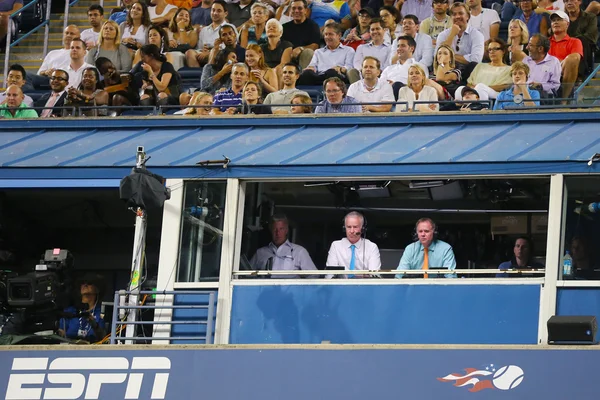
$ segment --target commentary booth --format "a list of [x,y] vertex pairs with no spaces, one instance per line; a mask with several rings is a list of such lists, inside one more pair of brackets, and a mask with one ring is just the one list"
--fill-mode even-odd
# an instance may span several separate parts
[[[155,313],[152,344],[260,345],[237,352],[223,349],[230,361],[201,350],[187,352],[156,345],[154,352],[102,351],[108,357],[124,357],[143,370],[142,356],[170,359],[172,393],[157,384],[142,387],[155,398],[186,398],[200,392],[233,398],[255,391],[264,399],[304,398],[315,393],[300,386],[312,368],[324,394],[355,399],[374,394],[406,393],[415,398],[462,398],[469,392],[489,389],[490,399],[514,388],[513,398],[587,396],[598,389],[596,381],[561,387],[558,364],[598,369],[596,351],[531,350],[523,345],[547,345],[547,321],[552,315],[600,316],[600,279],[596,277],[599,196],[600,113],[589,111],[561,112],[517,111],[476,114],[417,114],[375,117],[351,116],[180,119],[154,118],[95,120],[5,121],[0,125],[0,178],[4,183],[18,180],[21,185],[46,180],[92,184],[101,180],[115,181],[131,172],[136,146],[143,146],[150,157],[146,168],[167,178],[171,194],[162,211],[155,304],[168,308]],[[330,243],[343,237],[342,219],[349,210],[361,211],[368,221],[366,236],[380,247],[383,272],[367,278],[327,279],[324,268]],[[414,223],[423,216],[437,221],[439,237],[453,246],[457,261],[457,279],[395,278],[394,272],[405,247],[413,241]],[[268,218],[274,213],[285,213],[290,222],[289,240],[306,248],[319,271],[286,278],[269,271],[253,271],[249,262],[258,248],[269,243]],[[512,242],[521,235],[530,238],[534,246],[532,257],[545,268],[497,277],[498,265],[512,256]],[[588,263],[576,262],[586,272],[575,279],[563,279],[562,257],[585,242]],[[356,371],[361,367],[379,371],[376,380],[354,387],[342,365]],[[239,378],[239,386],[218,384],[215,374],[226,367]],[[256,382],[266,375],[286,383],[288,390],[267,390]],[[313,345],[309,358],[303,349],[261,352],[265,345]],[[200,327],[174,323],[184,318],[211,319]],[[209,305],[201,310],[168,306]],[[296,374],[305,377],[294,381],[284,377]],[[414,345],[399,349],[384,345]],[[416,345],[432,345],[425,350]]]

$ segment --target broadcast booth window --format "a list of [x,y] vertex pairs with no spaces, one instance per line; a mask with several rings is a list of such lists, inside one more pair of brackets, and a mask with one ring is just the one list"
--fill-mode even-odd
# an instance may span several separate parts
[[181,224],[180,247],[177,278],[177,282],[190,282],[213,281],[218,280],[220,268],[226,187],[226,181],[204,181],[187,181],[184,187],[185,191]]
[[[546,178],[504,177],[500,179],[450,179],[376,180],[281,182],[254,182],[246,184],[242,242],[239,270],[233,275],[240,279],[273,278],[329,278],[349,275],[354,278],[437,278],[470,277],[475,278],[544,277],[544,269],[550,180]],[[437,274],[423,272],[425,248],[430,248],[428,269],[438,269]],[[424,218],[427,223],[423,240],[417,230],[417,222]],[[379,274],[354,274],[347,271],[352,270],[380,270]],[[328,275],[326,271],[310,274],[313,269],[335,271]],[[474,270],[456,274],[451,270]],[[303,271],[288,274],[281,271]]]

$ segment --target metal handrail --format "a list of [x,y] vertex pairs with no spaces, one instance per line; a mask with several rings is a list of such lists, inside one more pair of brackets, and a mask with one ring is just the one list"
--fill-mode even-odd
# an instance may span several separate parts
[[[186,340],[205,340],[205,344],[212,344],[212,338],[214,331],[214,322],[216,302],[216,291],[147,291],[141,290],[128,291],[122,290],[115,292],[112,320],[112,326],[110,339],[110,343],[114,345],[117,341],[126,340],[136,341],[147,340],[167,340],[171,341]],[[137,337],[118,337],[116,332],[118,326],[129,325],[206,325],[206,336],[201,336],[187,337],[183,336]],[[157,309],[161,310],[186,309],[207,309],[207,320],[148,321],[134,321],[118,320],[119,310],[141,310],[143,309]],[[140,295],[165,295],[208,294],[208,305],[191,305],[187,306],[173,305],[132,305],[126,304],[120,305],[120,298],[129,294]]]
[[545,273],[545,268],[520,269],[510,269],[506,270],[496,269],[457,269],[453,270],[432,268],[427,270],[402,270],[392,269],[370,270],[295,270],[291,271],[281,270],[244,270],[231,272],[235,276],[288,276],[292,275],[305,276],[350,275],[412,275],[416,277],[426,274],[431,275],[442,275],[447,274],[468,275],[506,274],[511,276],[526,275],[538,275],[543,276]]
[[[80,1],[78,0],[74,0],[70,2],[68,1],[70,0],[65,0],[64,21],[63,27],[63,31],[65,30],[68,25],[69,12],[70,8],[71,7],[75,5]],[[100,6],[104,7],[104,2],[105,1],[101,0],[99,2]]]
[[583,89],[597,74],[600,70],[600,64],[598,64],[590,74],[582,83],[582,84],[578,86],[574,93],[574,99],[576,100],[578,95]]
[[[11,44],[12,29],[8,28],[6,39],[6,44],[4,68],[4,85],[7,86],[8,78],[7,76],[9,67],[10,49],[34,33],[38,31],[41,27],[45,27],[43,57],[45,57],[48,49],[49,31],[51,8],[51,0],[47,0],[46,18],[43,22],[26,34]],[[15,12],[8,17],[11,19],[21,14],[25,10],[42,1],[40,0],[35,0]]]

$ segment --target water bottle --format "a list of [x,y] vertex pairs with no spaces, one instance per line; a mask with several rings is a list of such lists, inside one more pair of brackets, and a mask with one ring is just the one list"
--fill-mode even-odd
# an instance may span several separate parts
[[569,251],[566,251],[566,253],[563,259],[563,277],[571,277],[572,273],[572,258],[569,253]]

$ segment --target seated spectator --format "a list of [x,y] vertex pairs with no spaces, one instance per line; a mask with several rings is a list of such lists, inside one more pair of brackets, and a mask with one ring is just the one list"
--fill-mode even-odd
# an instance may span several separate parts
[[235,114],[237,111],[237,107],[242,103],[242,91],[249,78],[249,69],[247,65],[243,63],[238,63],[233,65],[231,75],[232,85],[231,83],[231,88],[215,93],[213,106],[214,105],[219,107],[213,109],[213,113],[218,114],[226,113],[229,114]]
[[600,2],[596,1],[591,1],[586,8],[586,10],[585,11],[592,14],[597,16],[600,15]]
[[397,38],[403,35],[401,20],[401,14],[395,7],[391,6],[383,6],[379,11],[380,18],[383,22],[387,33],[392,41]]
[[267,6],[262,3],[254,3],[251,8],[251,19],[249,23],[245,25],[240,34],[240,45],[246,49],[250,44],[256,44],[261,45],[267,43],[267,37],[265,25],[269,17],[269,12]]
[[563,0],[538,0],[538,9],[543,9],[543,10],[552,12],[556,11],[560,11],[564,12],[565,4]]
[[[418,33],[419,29],[419,22],[415,15],[406,15],[402,21],[403,31],[405,36],[409,36],[415,39],[416,46],[413,52],[413,58],[418,62],[428,68],[432,66],[433,60],[433,48],[430,37],[424,34]],[[390,64],[395,64],[397,55],[397,47],[398,39],[396,39],[392,45]]]
[[24,96],[20,87],[16,85],[9,85],[5,92],[3,93],[5,100],[0,106],[0,118],[10,119],[19,118],[38,118],[38,115],[36,111],[32,109],[27,109],[29,106],[23,102]]
[[448,14],[448,0],[433,0],[433,12],[432,16],[421,21],[419,29],[420,33],[428,35],[432,40],[432,45],[435,46],[439,34],[443,31],[452,27],[452,20]]
[[9,17],[9,16],[23,7],[23,0],[8,0],[0,2],[0,45],[5,48],[6,44],[6,36],[10,28],[13,38],[16,30],[16,26],[14,22]]
[[153,6],[148,7],[149,14],[151,22],[156,25],[166,28],[172,19],[178,9],[179,8],[171,4],[168,4],[166,0],[153,0],[152,2]]
[[474,89],[467,86],[462,87],[460,98],[463,102],[457,105],[457,108],[461,111],[478,111],[485,110],[489,108],[488,102],[480,102],[480,97],[478,92]]
[[583,56],[583,46],[579,39],[570,37],[567,32],[570,20],[567,14],[561,11],[556,11],[551,14],[551,25],[553,34],[550,38],[550,49],[549,54],[556,57],[561,63],[562,73],[562,88],[560,96],[565,98],[570,97],[575,83],[578,76],[580,63]]
[[[160,27],[155,25],[151,25],[148,30],[147,44],[153,44],[157,46],[162,54],[167,58],[167,62],[171,63],[176,69],[178,69],[176,66],[176,57],[173,56],[177,53],[171,52],[168,42],[168,35],[165,30]],[[133,61],[133,65],[137,65],[141,60],[141,53],[139,49],[135,54]]]
[[239,0],[239,2],[234,2],[228,3],[226,11],[228,14],[228,21],[232,24],[238,29],[242,29],[244,24],[250,19],[251,15],[251,7],[255,0]]
[[[512,83],[510,66],[506,65],[503,60],[504,60],[506,49],[506,44],[500,39],[489,40],[488,46],[488,50],[491,62],[487,63],[483,63],[479,64],[474,68],[467,81],[468,86],[476,88],[482,100],[495,99],[500,92],[508,88]],[[455,92],[455,98],[460,100],[460,91]]]
[[409,15],[413,15],[421,21],[431,17],[433,13],[432,6],[431,2],[427,0],[405,0],[402,2],[398,2],[398,11],[404,16]]
[[512,19],[509,24],[508,40],[509,64],[511,64],[517,61],[522,61],[527,55],[528,50],[526,48],[529,41],[529,32],[526,25],[523,21],[516,19]]
[[98,46],[94,47],[88,51],[85,60],[88,64],[94,64],[99,57],[105,57],[111,60],[120,72],[126,72],[130,70],[132,65],[132,58],[127,48],[121,44],[119,28],[115,22],[110,20],[105,22],[102,28],[102,34],[100,37]]
[[362,8],[358,13],[358,24],[353,28],[347,29],[342,36],[342,43],[347,46],[349,46],[356,50],[361,44],[369,43],[371,39],[370,34],[370,23],[375,13],[369,8]]
[[528,46],[529,56],[525,57],[523,62],[529,66],[530,70],[528,83],[532,89],[538,90],[542,98],[556,97],[559,89],[562,70],[560,61],[555,57],[549,54],[550,42],[548,38],[540,34],[535,34],[530,38]]
[[250,81],[245,84],[242,93],[242,102],[240,110],[240,114],[272,114],[271,107],[263,104],[262,97],[262,91],[259,84]]
[[596,15],[581,10],[582,0],[565,0],[565,10],[569,17],[570,21],[567,32],[570,37],[579,39],[583,47],[583,62],[580,67],[580,75],[583,76],[589,74],[593,68],[594,62],[594,54],[597,50],[598,34],[598,20]]
[[[400,89],[398,95],[398,102],[408,102],[408,111],[439,111],[439,106],[437,92],[433,87],[426,85],[427,81],[427,75],[422,67],[418,64],[414,64],[409,67],[408,74],[408,84]],[[400,105],[396,107],[396,112],[403,112],[405,107]],[[415,102],[422,102],[425,101],[432,101],[436,103],[420,103],[415,104]]]
[[231,77],[230,77],[233,65],[238,62],[236,54],[231,48],[226,48],[219,51],[215,57],[214,61],[208,64],[203,67],[200,86],[202,91],[205,91],[213,94],[221,89],[231,87]]
[[540,95],[538,91],[530,88],[528,84],[529,73],[530,71],[528,66],[521,62],[516,62],[512,64],[511,73],[513,83],[513,87],[505,90],[498,95],[493,109],[496,110],[502,110],[511,107],[530,107],[539,106]]
[[132,52],[136,51],[143,45],[147,44],[148,29],[151,24],[147,6],[144,2],[137,1],[131,5],[131,9],[127,16],[127,20],[118,26],[122,34],[120,42]]
[[37,73],[39,75],[47,77],[50,77],[55,70],[68,63],[70,59],[70,46],[73,39],[80,36],[79,29],[74,25],[69,25],[64,29],[62,42],[64,46],[60,49],[53,50],[48,53],[44,59]]
[[191,22],[194,27],[198,28],[206,26],[211,24],[211,11],[213,0],[195,0],[194,3],[194,7],[190,10],[191,18]]
[[312,100],[309,95],[301,94],[295,94],[291,101],[292,106],[291,109],[291,114],[312,114]]
[[370,32],[371,42],[360,45],[356,50],[353,62],[354,69],[359,70],[362,68],[364,58],[368,56],[374,57],[378,59],[381,65],[381,71],[388,67],[389,63],[391,51],[391,46],[389,43],[385,43],[384,36],[385,31],[381,20],[377,18],[371,19],[370,28]]
[[468,25],[478,30],[483,34],[485,43],[489,40],[498,38],[500,23],[500,18],[497,12],[492,9],[482,7],[482,0],[466,0],[469,10],[470,16]]
[[216,54],[217,51],[226,47],[231,49],[235,51],[237,58],[238,62],[245,62],[245,53],[246,49],[240,46],[237,41],[238,37],[237,31],[235,27],[231,24],[227,23],[223,23],[219,29],[219,35],[218,39],[214,42],[216,46],[211,50]]
[[453,3],[450,10],[452,16],[453,24],[452,28],[446,30],[439,34],[438,39],[436,44],[437,48],[443,44],[445,44],[455,50],[455,61],[457,65],[461,70],[463,74],[463,79],[467,79],[475,66],[482,61],[484,53],[484,38],[482,33],[468,24],[470,16],[467,6],[463,3]]
[[[76,109],[82,106],[92,107],[99,107],[108,105],[109,97],[108,93],[102,89],[98,70],[94,67],[88,67],[83,70],[81,84],[77,87],[69,87],[67,91],[67,98],[65,101],[65,106],[75,106]],[[107,116],[107,108],[94,108],[96,109],[81,110],[81,115],[92,116]],[[70,116],[71,110],[65,110],[64,116]]]
[[270,19],[266,24],[267,43],[260,45],[264,55],[266,65],[270,68],[276,68],[277,71],[281,71],[284,65],[290,62],[292,57],[293,46],[290,42],[282,40],[281,39],[283,32],[283,27],[279,21],[275,19]]
[[158,106],[165,105],[175,105],[179,104],[179,98],[181,90],[181,82],[179,74],[160,52],[156,45],[150,44],[144,46],[140,49],[142,59],[142,63],[137,65],[132,71],[134,75],[134,80],[143,92],[140,96],[140,105],[145,106],[154,105]]
[[260,83],[265,92],[269,93],[277,91],[279,88],[275,71],[267,66],[264,61],[264,55],[260,46],[255,44],[252,44],[247,47],[246,52],[245,62],[248,66],[250,71],[249,81]]
[[[96,60],[96,67],[103,78],[103,83],[104,89],[109,95],[108,105],[115,107],[138,105],[139,100],[139,95],[132,82],[131,76],[128,74],[122,76],[111,61],[105,57],[101,57]],[[118,115],[124,110],[120,109],[116,109],[112,112],[114,115]]]
[[[286,104],[290,104],[292,99],[297,95],[300,94],[308,96],[307,93],[296,88],[296,83],[299,77],[300,73],[298,66],[292,63],[287,63],[282,70],[282,78],[283,88],[278,91],[270,93],[265,97],[264,104],[270,105],[273,104],[279,105]],[[273,114],[286,114],[290,113],[290,107],[280,106],[273,106],[272,109]]]
[[277,7],[274,18],[278,20],[281,24],[284,24],[293,20],[292,15],[292,7],[291,5],[292,1],[290,0],[285,0]]
[[193,49],[197,46],[198,38],[199,38],[198,33],[191,24],[191,19],[189,11],[184,8],[179,8],[171,21],[168,28],[169,44],[171,51],[185,54],[188,50]]
[[98,4],[92,4],[88,9],[87,15],[91,28],[86,29],[82,31],[80,37],[86,45],[87,49],[90,49],[98,45],[101,33],[102,28],[104,23],[104,10],[102,6]]
[[282,40],[287,41],[293,44],[292,57],[292,61],[297,63],[301,69],[306,68],[312,59],[314,51],[318,49],[321,38],[319,27],[315,22],[307,17],[308,8],[306,0],[291,0],[292,17],[292,21],[288,22],[283,25],[283,33]]
[[522,12],[518,18],[522,21],[526,23],[530,35],[537,33],[547,36],[549,26],[547,18],[545,13],[539,13],[535,12],[537,5],[536,0],[521,0],[518,4]]
[[[7,84],[10,86],[16,86],[22,89],[25,84],[27,75],[25,70],[20,64],[14,64],[9,67],[7,79]],[[22,103],[27,107],[33,107],[33,101],[31,97],[26,95],[23,95]],[[7,99],[7,91],[0,93],[0,104],[5,104]]]
[[308,66],[301,74],[298,85],[318,85],[322,83],[327,79],[331,77],[336,77],[346,82],[352,83],[361,78],[355,74],[348,74],[353,67],[354,50],[350,47],[342,45],[340,41],[341,37],[341,28],[339,24],[333,23],[326,25],[323,32],[325,43],[325,47],[319,49],[315,51],[312,59]]
[[354,83],[349,87],[347,95],[360,103],[367,103],[390,102],[390,104],[372,105],[361,105],[363,112],[387,112],[391,111],[395,99],[392,87],[387,81],[379,78],[381,71],[379,59],[371,56],[366,56],[363,61],[362,72],[363,79]]
[[55,69],[50,78],[51,93],[42,95],[34,104],[36,108],[44,108],[40,113],[40,117],[44,118],[53,117],[58,117],[62,116],[62,109],[59,107],[63,107],[67,96],[66,88],[69,81],[69,76],[66,71],[59,69]]
[[441,45],[438,49],[433,64],[433,73],[427,84],[435,89],[438,95],[438,100],[451,100],[454,94],[460,85],[461,79],[461,71],[456,67],[454,51],[448,45]]
[[70,58],[68,62],[60,66],[60,68],[66,71],[69,75],[69,87],[78,87],[82,78],[82,71],[89,67],[93,67],[93,65],[85,62],[84,58],[86,54],[85,44],[81,38],[75,38],[71,41],[70,50]]
[[573,274],[575,279],[598,280],[600,279],[600,272],[594,262],[594,258],[592,253],[594,248],[589,243],[589,239],[585,236],[574,236],[571,241],[570,244],[571,255],[573,260]]
[[[210,115],[212,111],[213,97],[210,93],[204,92],[199,91],[194,93],[189,102],[189,107],[183,110],[175,112],[175,115],[198,116],[206,116]],[[205,106],[203,107],[190,107],[192,106]]]
[[120,7],[112,9],[108,20],[116,21],[115,22],[120,25],[125,22],[126,22],[128,13],[130,9],[133,4],[134,0],[122,0]]
[[[407,36],[402,36],[397,39],[397,49],[396,54],[398,58],[396,63],[385,68],[380,78],[389,82],[393,88],[395,97],[397,98],[399,89],[408,83],[408,71],[410,66],[414,64],[418,64],[413,55],[416,44],[414,38]],[[427,66],[421,65],[422,70],[427,70]]]
[[[531,239],[523,236],[516,239],[513,248],[513,257],[508,261],[504,262],[499,265],[498,269],[502,270],[519,269],[521,270],[526,269],[532,269],[545,268],[540,262],[536,262],[533,256],[533,243]],[[522,275],[514,274],[498,273],[496,277],[519,277]]]
[[362,111],[362,107],[356,104],[356,100],[346,95],[346,85],[339,77],[330,77],[325,80],[323,87],[326,97],[315,109],[315,114],[328,113],[359,113]]
[[331,19],[340,25],[340,30],[350,28],[352,24],[352,17],[351,10],[347,2],[338,0],[314,0],[309,4],[309,8],[311,11],[310,18],[322,28],[325,26],[327,21]]
[[199,38],[195,49],[188,50],[185,54],[186,60],[186,64],[188,67],[197,68],[206,64],[208,61],[211,49],[215,46],[215,41],[219,39],[221,26],[226,23],[226,19],[228,16],[226,3],[222,0],[215,0],[212,5],[211,14],[212,24],[203,27],[199,34]]

